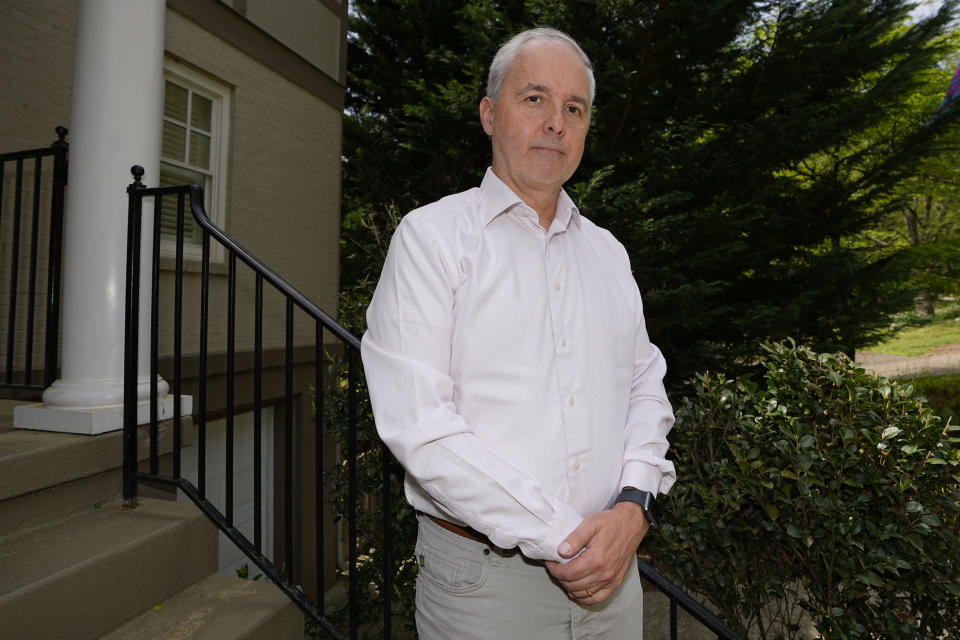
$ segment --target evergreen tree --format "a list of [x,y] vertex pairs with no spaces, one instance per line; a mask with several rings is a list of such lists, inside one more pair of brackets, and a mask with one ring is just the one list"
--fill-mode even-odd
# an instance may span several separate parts
[[943,37],[955,9],[951,0],[932,18],[911,24],[910,3],[899,0],[601,0],[454,1],[416,0],[360,0],[353,3],[348,58],[348,103],[344,124],[344,319],[361,328],[359,312],[377,275],[393,220],[415,206],[478,184],[491,154],[477,115],[488,62],[503,39],[523,28],[547,24],[567,31],[583,45],[595,64],[598,92],[582,167],[567,186],[585,215],[611,230],[627,247],[644,298],[650,335],[667,356],[673,386],[700,369],[735,371],[754,363],[761,341],[792,337],[820,351],[850,351],[867,344],[903,300],[894,294],[904,263],[893,255],[864,251],[847,240],[877,223],[897,186],[916,174],[958,116],[952,112],[923,128],[921,118],[876,134],[904,105],[948,47]]

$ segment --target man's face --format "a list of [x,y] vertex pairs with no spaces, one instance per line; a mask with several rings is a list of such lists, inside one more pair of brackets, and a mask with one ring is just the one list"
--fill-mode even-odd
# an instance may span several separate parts
[[540,40],[526,43],[517,54],[506,75],[496,103],[485,97],[479,104],[483,128],[492,138],[494,172],[521,197],[557,193],[565,181],[570,178],[580,163],[590,120],[589,105],[590,88],[586,70],[575,52],[568,46],[560,42]]

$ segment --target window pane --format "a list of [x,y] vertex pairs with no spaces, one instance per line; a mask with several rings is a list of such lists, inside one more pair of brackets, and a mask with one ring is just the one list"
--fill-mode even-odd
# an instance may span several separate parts
[[[186,184],[195,184],[207,189],[206,176],[201,173],[178,167],[161,162],[160,169],[159,186],[178,186]],[[167,196],[163,198],[161,209],[161,234],[172,240],[176,240],[177,218],[177,196]],[[193,218],[189,206],[189,198],[185,198],[184,205],[184,243],[198,245],[202,242],[200,228]]]
[[210,137],[192,130],[190,138],[190,151],[189,164],[206,169],[210,169],[210,146],[211,142]]
[[186,132],[186,128],[164,121],[163,125],[162,144],[162,156],[181,161],[185,160]]
[[188,93],[186,89],[175,84],[167,80],[165,84],[164,105],[164,116],[175,119],[181,122],[187,122],[187,101]]
[[192,98],[190,123],[192,127],[201,129],[207,132],[211,131],[212,109],[212,101],[195,93]]

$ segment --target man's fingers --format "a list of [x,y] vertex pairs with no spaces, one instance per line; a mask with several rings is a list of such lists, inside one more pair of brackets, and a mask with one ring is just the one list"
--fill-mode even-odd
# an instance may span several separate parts
[[589,588],[576,591],[569,591],[568,595],[582,604],[588,605],[597,604],[604,601],[614,592],[615,588],[605,587],[598,587],[594,588]]
[[596,533],[596,528],[592,518],[588,516],[567,537],[558,547],[558,554],[564,558],[571,558],[582,550]]

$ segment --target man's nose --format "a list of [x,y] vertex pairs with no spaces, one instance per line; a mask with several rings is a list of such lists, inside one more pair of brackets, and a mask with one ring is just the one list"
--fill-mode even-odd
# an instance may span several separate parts
[[564,123],[562,107],[550,111],[544,122],[544,131],[550,133],[557,135],[562,135],[564,132]]

